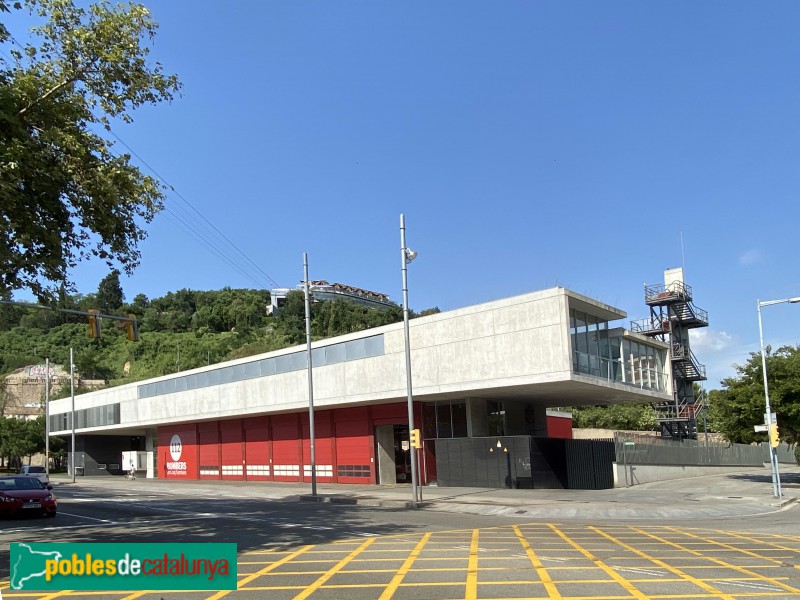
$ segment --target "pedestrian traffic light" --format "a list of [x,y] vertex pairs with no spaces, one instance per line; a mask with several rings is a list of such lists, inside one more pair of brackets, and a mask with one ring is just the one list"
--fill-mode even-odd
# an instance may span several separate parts
[[420,429],[413,429],[410,433],[410,438],[411,446],[416,449],[421,448],[420,435]]
[[128,314],[128,319],[130,320],[125,321],[125,327],[128,341],[139,341],[138,322],[135,314]]
[[775,447],[779,446],[780,442],[779,429],[777,423],[772,423],[769,427],[769,440],[771,447],[775,448]]
[[89,334],[90,338],[99,338],[101,335],[101,326],[100,311],[96,309],[89,309],[88,312]]

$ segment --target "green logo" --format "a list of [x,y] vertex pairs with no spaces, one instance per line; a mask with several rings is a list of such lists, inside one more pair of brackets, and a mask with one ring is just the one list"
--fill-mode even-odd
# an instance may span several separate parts
[[12,543],[10,550],[10,589],[29,591],[74,590],[117,591],[166,590],[237,590],[237,544],[225,543],[185,544],[57,543]]

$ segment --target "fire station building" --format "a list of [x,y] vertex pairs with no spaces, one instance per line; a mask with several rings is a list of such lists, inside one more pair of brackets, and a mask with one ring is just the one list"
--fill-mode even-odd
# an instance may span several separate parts
[[[619,403],[661,403],[672,398],[667,344],[613,324],[627,316],[622,310],[559,287],[413,319],[409,324],[415,426],[421,430],[420,480],[423,484],[436,482],[436,440],[498,436],[571,437],[570,420],[550,408]],[[298,346],[76,396],[74,401],[75,449],[73,463],[78,475],[115,475],[123,472],[122,453],[134,453],[136,465],[150,477],[203,480],[310,481],[308,369],[305,346]],[[316,471],[320,483],[397,483],[411,479],[403,323],[398,323],[312,343]],[[73,411],[70,397],[50,402],[50,435],[71,436]]]

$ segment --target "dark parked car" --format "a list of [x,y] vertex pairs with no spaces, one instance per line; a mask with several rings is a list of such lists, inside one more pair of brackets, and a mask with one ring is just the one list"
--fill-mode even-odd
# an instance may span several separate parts
[[57,502],[55,496],[52,492],[52,486],[44,484],[34,477],[26,476],[1,476],[0,481],[0,516],[4,516],[24,514],[43,514],[50,517],[55,517],[57,510]]

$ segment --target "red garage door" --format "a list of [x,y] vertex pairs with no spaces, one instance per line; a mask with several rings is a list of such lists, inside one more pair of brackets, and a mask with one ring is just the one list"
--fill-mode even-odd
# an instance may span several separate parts
[[372,446],[373,438],[371,431],[372,427],[367,408],[348,408],[334,411],[336,465],[337,481],[341,483],[369,483],[375,481],[372,462],[373,454]]
[[269,419],[265,417],[246,419],[244,423],[245,445],[245,479],[250,480],[271,480],[271,443],[269,437]]
[[206,422],[198,424],[199,452],[199,479],[219,479],[220,475],[219,435],[218,422]]
[[274,481],[301,481],[301,451],[300,434],[297,414],[271,416],[273,454],[272,472]]
[[[316,411],[315,416],[315,454],[317,482],[333,482],[335,460],[334,459],[334,449],[332,436],[331,411]],[[308,414],[302,416],[303,442],[303,481],[311,483],[310,428]]]
[[219,422],[220,430],[221,454],[221,474],[223,479],[230,480],[244,480],[243,434],[242,421],[238,420],[228,420]]

